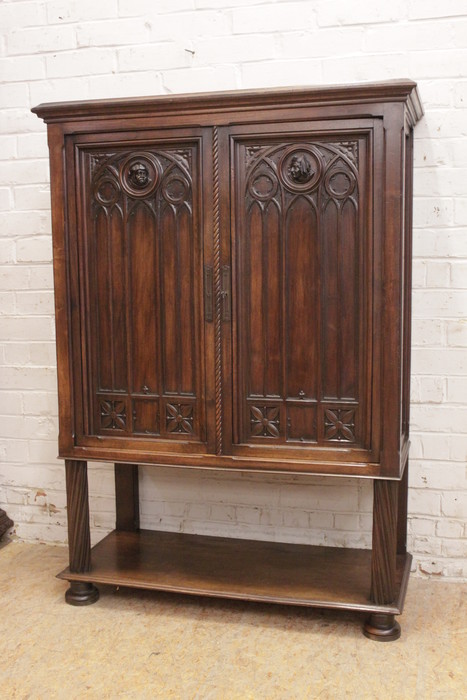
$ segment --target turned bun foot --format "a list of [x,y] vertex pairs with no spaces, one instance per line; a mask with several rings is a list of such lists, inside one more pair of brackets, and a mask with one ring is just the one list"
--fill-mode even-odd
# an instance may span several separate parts
[[364,635],[370,639],[383,642],[388,641],[394,641],[400,638],[401,632],[401,628],[394,615],[383,613],[374,613],[370,615],[365,624],[363,630]]
[[65,599],[68,604],[76,606],[81,606],[93,604],[99,599],[99,590],[91,583],[71,581],[70,586],[65,595]]

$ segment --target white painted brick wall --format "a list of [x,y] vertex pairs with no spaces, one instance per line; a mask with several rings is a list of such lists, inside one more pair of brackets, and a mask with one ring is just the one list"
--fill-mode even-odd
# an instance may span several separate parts
[[[14,520],[18,538],[63,543],[67,538],[63,464],[57,458],[57,419],[47,146],[45,127],[29,110],[38,102],[208,90],[356,81],[406,77],[417,79],[427,115],[417,127],[415,150],[413,368],[409,543],[419,573],[466,580],[467,496],[467,8],[465,0],[373,0],[314,0],[4,0],[0,5],[0,100],[3,108],[0,114],[0,504]],[[372,483],[347,479],[293,478],[187,472],[143,468],[141,519],[146,527],[368,548],[371,540]],[[94,542],[114,526],[113,471],[108,465],[89,466],[92,535]]]

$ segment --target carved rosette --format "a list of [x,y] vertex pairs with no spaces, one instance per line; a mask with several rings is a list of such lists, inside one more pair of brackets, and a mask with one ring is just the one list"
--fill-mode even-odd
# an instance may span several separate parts
[[166,428],[168,433],[185,433],[189,434],[193,433],[193,405],[189,404],[174,403],[174,404],[166,403]]
[[280,434],[280,406],[250,406],[250,415],[251,437],[267,437],[278,438]]
[[355,442],[355,408],[325,408],[324,417],[325,439],[330,441],[349,442]]
[[115,430],[126,430],[126,406],[124,401],[116,400],[100,400],[100,418],[101,428]]

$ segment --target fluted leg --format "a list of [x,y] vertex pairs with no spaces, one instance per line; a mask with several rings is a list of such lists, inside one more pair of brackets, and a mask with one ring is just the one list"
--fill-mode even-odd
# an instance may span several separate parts
[[[90,538],[87,471],[87,463],[83,461],[65,460],[68,519],[68,529],[70,573],[85,573],[91,570]],[[65,597],[68,603],[74,605],[86,605],[96,602],[99,596],[98,590],[90,583],[78,581],[71,581]]]
[[[374,485],[372,556],[371,587],[371,601],[379,605],[388,605],[394,602],[396,591],[396,559],[398,540],[397,520],[398,506],[398,491],[399,483],[395,481],[375,480]],[[372,613],[366,623],[364,629],[364,633],[367,637],[379,641],[391,641],[400,637],[400,627],[393,614],[379,613]]]

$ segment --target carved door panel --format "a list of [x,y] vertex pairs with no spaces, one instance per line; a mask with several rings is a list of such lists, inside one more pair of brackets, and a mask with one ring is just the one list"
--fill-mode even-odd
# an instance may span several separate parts
[[319,452],[324,459],[346,453],[368,461],[372,431],[368,423],[372,397],[373,337],[372,315],[374,308],[371,271],[373,260],[372,224],[369,212],[371,130],[346,129],[336,136],[335,125],[306,131],[284,126],[277,135],[253,135],[237,129],[232,140],[233,173],[232,192],[234,219],[232,248],[234,260],[234,318],[232,352],[234,360],[232,440],[231,449],[234,454],[257,454],[308,459]]
[[87,325],[80,328],[80,358],[83,368],[82,396],[77,396],[77,421],[85,444],[93,444],[96,439],[107,445],[137,440],[151,450],[180,451],[184,442],[190,451],[205,451],[209,438],[206,417],[206,361],[202,297],[203,271],[202,198],[200,190],[202,138],[166,132],[136,144],[124,134],[93,144],[91,139],[75,148],[79,186],[78,202],[80,302]]

